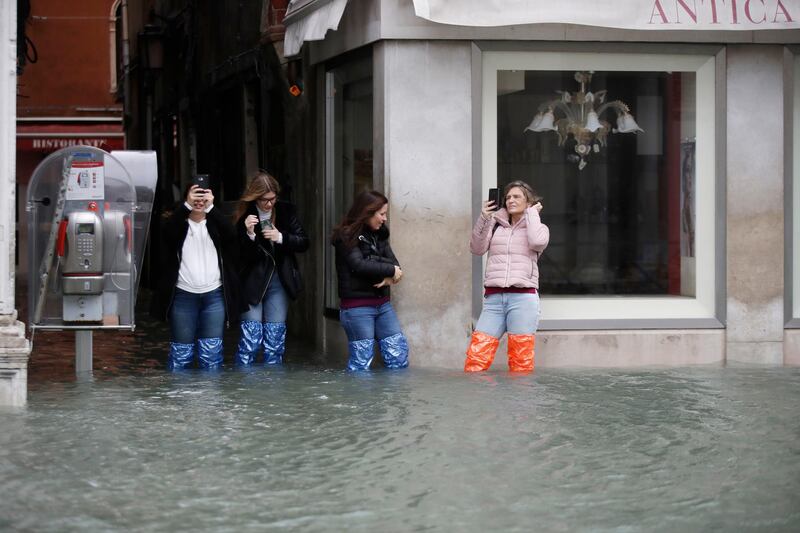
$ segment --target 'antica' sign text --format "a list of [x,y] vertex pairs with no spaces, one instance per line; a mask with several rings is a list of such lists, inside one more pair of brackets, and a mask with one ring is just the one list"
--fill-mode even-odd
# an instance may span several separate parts
[[800,29],[800,0],[551,0],[461,0],[454,2],[447,0],[413,0],[417,16],[439,23],[468,26],[508,26],[538,23],[561,23],[614,28],[644,30],[745,30]]

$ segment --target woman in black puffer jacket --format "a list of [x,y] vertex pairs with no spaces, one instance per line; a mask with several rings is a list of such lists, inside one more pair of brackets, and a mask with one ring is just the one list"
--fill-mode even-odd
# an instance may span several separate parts
[[309,246],[309,240],[297,216],[295,207],[290,203],[278,200],[280,187],[276,179],[267,173],[259,172],[254,176],[240,201],[235,216],[240,252],[239,278],[242,304],[241,334],[236,354],[237,365],[250,365],[263,346],[265,365],[281,364],[285,350],[286,323],[289,301],[295,299],[302,288],[302,281],[295,254],[306,251]]
[[334,231],[332,241],[336,254],[336,264],[340,302],[340,320],[348,338],[349,356],[347,369],[353,371],[368,370],[373,357],[374,341],[378,339],[385,368],[403,368],[408,366],[408,345],[390,301],[390,286],[399,282],[403,274],[389,243],[389,231],[385,224],[387,217],[388,199],[378,191],[366,191],[358,195],[348,213]]

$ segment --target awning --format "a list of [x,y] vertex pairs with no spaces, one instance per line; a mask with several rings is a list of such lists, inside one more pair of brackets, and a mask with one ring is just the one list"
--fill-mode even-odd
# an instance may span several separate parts
[[571,0],[546,1],[514,0],[413,0],[416,15],[431,21],[444,24],[479,27],[507,26],[542,23],[560,23],[637,30],[759,30],[793,29],[800,28],[800,2],[793,0],[728,1],[716,0],[697,2],[686,0]]
[[302,44],[306,41],[320,40],[324,38],[328,30],[333,30],[337,29],[348,0],[291,0],[283,20],[286,29],[284,40],[284,57],[290,57],[299,54]]

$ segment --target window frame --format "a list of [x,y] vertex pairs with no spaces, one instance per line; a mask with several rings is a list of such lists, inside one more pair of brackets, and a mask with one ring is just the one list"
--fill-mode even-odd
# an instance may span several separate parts
[[[341,213],[337,211],[337,197],[346,194],[337,171],[337,157],[338,143],[343,139],[338,139],[336,133],[340,123],[337,119],[334,100],[336,77],[345,78],[349,84],[359,79],[368,79],[363,75],[368,70],[371,87],[371,96],[373,105],[372,136],[373,155],[375,148],[375,117],[374,112],[376,93],[374,60],[371,48],[345,56],[338,61],[329,62],[322,70],[322,85],[324,92],[324,135],[323,139],[324,151],[325,214],[323,221],[323,234],[329,236],[349,206],[343,204]],[[335,264],[335,249],[331,246],[325,246],[324,253],[322,306],[324,316],[338,317],[338,282]],[[373,179],[371,188],[376,188],[376,180],[373,166]]]
[[785,251],[784,255],[785,299],[784,309],[786,329],[800,329],[800,158],[794,156],[796,150],[800,149],[800,86],[800,47],[792,46],[784,49],[784,104],[785,108],[784,119],[784,156],[785,192],[784,196],[785,228]]
[[[497,184],[497,70],[546,70],[653,71],[654,63],[662,71],[694,71],[697,77],[697,102],[713,101],[713,105],[697,106],[698,171],[697,192],[697,292],[695,297],[665,296],[648,297],[616,295],[579,297],[542,295],[543,320],[539,323],[542,330],[621,329],[643,328],[664,329],[723,328],[725,319],[725,215],[724,190],[725,160],[725,50],[719,46],[627,44],[603,43],[473,43],[473,100],[477,125],[473,140],[473,218],[480,214],[481,192]],[[483,264],[482,257],[473,260],[473,315],[477,317],[481,309]]]

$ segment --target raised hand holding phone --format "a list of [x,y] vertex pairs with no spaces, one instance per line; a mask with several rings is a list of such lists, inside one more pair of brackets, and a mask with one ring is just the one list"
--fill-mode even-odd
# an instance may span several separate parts
[[196,209],[200,209],[204,207],[205,197],[205,191],[196,185],[192,185],[189,189],[185,200],[189,205]]
[[490,219],[495,211],[500,207],[500,196],[499,189],[495,188],[490,188],[489,191],[488,200],[482,203],[481,216],[485,219]]

